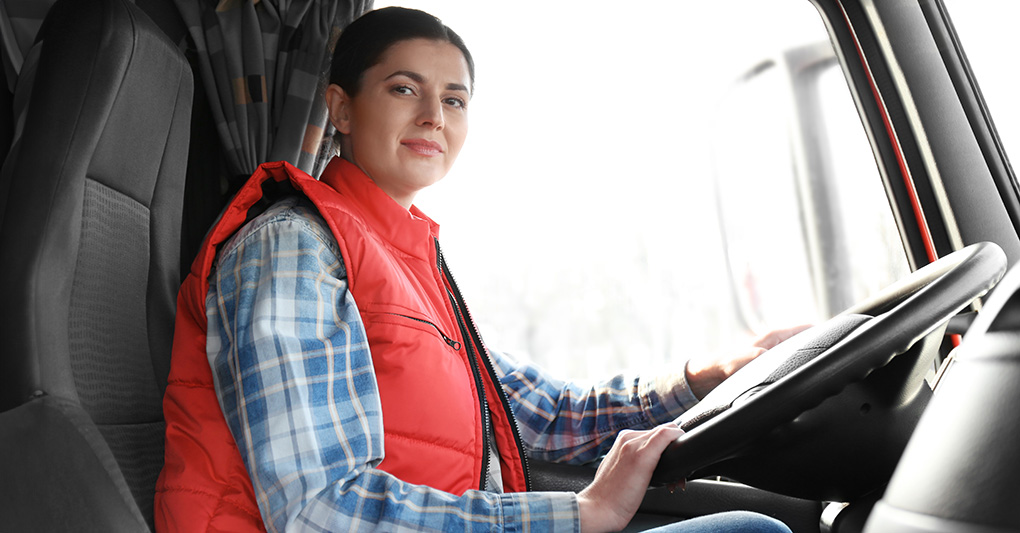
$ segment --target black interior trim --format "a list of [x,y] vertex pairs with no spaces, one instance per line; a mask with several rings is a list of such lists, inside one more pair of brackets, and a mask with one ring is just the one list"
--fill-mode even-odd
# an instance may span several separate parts
[[[990,172],[971,123],[960,100],[957,88],[947,69],[944,52],[940,53],[929,22],[919,3],[889,2],[876,2],[874,8],[881,20],[890,44],[894,49],[905,87],[913,96],[913,104],[923,132],[912,131],[910,123],[904,119],[901,136],[917,139],[920,134],[930,148],[930,164],[938,170],[948,203],[963,245],[984,241],[994,242],[1002,248],[1012,264],[1020,259],[1020,243],[1003,203],[989,200],[1000,196]],[[945,232],[950,223],[933,195],[930,200],[922,197],[926,217],[940,256],[953,250],[941,248],[938,236],[949,239]],[[936,177],[925,174],[915,176],[915,185],[920,192],[923,179],[925,188],[933,190]],[[911,170],[926,168],[925,161],[918,152],[915,163],[911,154]],[[910,143],[918,147],[921,141],[915,140]]]
[[[878,89],[891,86],[891,77],[880,53],[874,33],[859,3],[840,0],[812,0],[827,25],[834,43],[842,53],[841,61],[848,84],[854,97],[863,123],[869,133],[876,159],[904,245],[905,252],[913,270],[929,262],[922,237],[916,221],[892,141],[887,132],[881,108],[874,98],[870,80],[873,75]],[[890,112],[898,105],[894,96],[888,96],[883,90],[883,97]],[[869,67],[865,68],[857,49],[858,42]],[[848,26],[847,20],[853,25],[853,34]]]
[[926,18],[949,75],[956,90],[956,95],[966,114],[969,123],[1010,220],[1014,232],[1020,235],[1020,187],[997,133],[992,117],[989,113],[979,86],[942,0],[925,0],[920,2],[920,7]]

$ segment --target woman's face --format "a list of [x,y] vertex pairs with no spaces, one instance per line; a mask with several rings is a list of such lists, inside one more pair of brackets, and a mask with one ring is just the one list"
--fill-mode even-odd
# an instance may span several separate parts
[[447,42],[423,39],[413,39],[396,42],[382,56],[379,62],[363,72],[358,96],[350,97],[338,85],[329,85],[326,96],[332,123],[344,135],[341,149],[344,157],[358,166],[390,196],[406,208],[410,206],[417,192],[443,178],[452,166],[466,138],[468,126],[467,113],[471,82],[467,63],[459,48]]

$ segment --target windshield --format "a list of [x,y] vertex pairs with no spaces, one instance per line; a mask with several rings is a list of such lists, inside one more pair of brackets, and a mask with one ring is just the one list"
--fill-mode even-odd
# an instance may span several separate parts
[[[442,225],[441,243],[490,348],[535,360],[558,375],[571,378],[602,377],[609,371],[679,366],[693,353],[732,351],[766,329],[822,320],[831,314],[826,303],[835,286],[855,283],[841,278],[825,287],[824,245],[834,238],[812,232],[820,213],[803,200],[805,172],[791,148],[796,101],[791,95],[794,77],[785,62],[775,87],[768,76],[746,82],[748,73],[764,61],[783,62],[790,50],[820,46],[832,54],[825,28],[813,5],[804,0],[712,2],[648,2],[640,9],[597,9],[589,2],[553,2],[539,10],[498,8],[486,2],[401,1],[439,16],[465,39],[477,64],[476,92],[470,104],[471,133],[456,165],[444,181],[419,195],[416,204]],[[833,58],[810,90],[836,91],[813,116],[843,116],[826,127],[849,128],[854,136],[852,157],[870,169],[866,176],[855,171],[861,164],[842,166],[882,211],[886,218],[848,213],[843,218],[877,221],[883,236],[857,239],[891,246],[892,261],[880,261],[861,288],[843,299],[862,297],[907,271],[872,156],[841,72]],[[843,139],[837,136],[808,150],[831,155]],[[749,106],[758,108],[752,116],[733,112]],[[775,252],[762,257],[760,246]],[[825,109],[833,101],[839,112]]]

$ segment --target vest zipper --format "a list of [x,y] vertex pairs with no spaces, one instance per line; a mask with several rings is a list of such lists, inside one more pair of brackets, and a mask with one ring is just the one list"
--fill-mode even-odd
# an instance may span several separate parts
[[[491,459],[491,449],[490,436],[494,434],[492,427],[491,415],[488,408],[487,396],[475,352],[470,342],[467,343],[467,353],[472,373],[479,395],[479,404],[480,412],[483,422],[483,451],[481,475],[479,483],[479,489],[484,490],[489,471],[489,463]],[[464,339],[470,339],[458,306],[454,305],[454,311]],[[453,295],[447,290],[448,295],[453,302]]]
[[386,313],[394,316],[398,316],[407,319],[432,326],[446,343],[455,350],[459,351],[461,347],[461,343],[447,336],[437,325],[432,322],[427,320],[398,313]]
[[[505,415],[509,421],[514,439],[521,462],[525,485],[525,491],[531,491],[530,470],[522,439],[520,435],[520,428],[510,406],[509,399],[496,374],[490,357],[482,342],[477,327],[472,319],[457,285],[445,262],[439,244],[438,239],[434,239],[437,256],[437,266],[441,274],[446,278],[450,287],[447,291],[452,303],[466,343],[469,347],[473,344],[477,347],[478,355],[477,360],[483,364],[486,371],[495,388]],[[485,451],[483,455],[483,466],[482,481],[481,485],[484,490],[484,478],[487,474],[489,449],[488,442],[488,434],[486,434]],[[479,389],[484,402],[482,408],[486,420],[489,416],[484,394],[484,384],[479,384]],[[473,371],[477,371],[477,363],[473,354],[474,350],[469,349],[468,353],[471,360]],[[480,376],[476,375],[476,381],[480,381]]]

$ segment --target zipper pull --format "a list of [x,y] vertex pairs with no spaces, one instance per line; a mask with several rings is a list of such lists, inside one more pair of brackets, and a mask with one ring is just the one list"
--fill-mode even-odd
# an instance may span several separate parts
[[440,334],[446,343],[457,351],[460,351],[461,347],[461,343],[455,340],[450,338],[440,331]]

